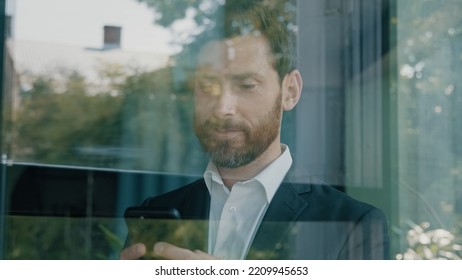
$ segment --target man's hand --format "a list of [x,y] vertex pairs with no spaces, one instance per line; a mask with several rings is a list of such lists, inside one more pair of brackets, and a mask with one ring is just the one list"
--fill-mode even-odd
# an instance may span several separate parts
[[146,246],[142,243],[137,243],[135,244],[130,246],[126,248],[121,251],[119,256],[121,260],[134,260],[139,259],[145,255],[146,253]]
[[193,251],[175,246],[171,244],[164,242],[159,242],[155,244],[153,249],[155,254],[156,255],[163,258],[173,260],[212,260],[217,258],[202,251],[198,250]]

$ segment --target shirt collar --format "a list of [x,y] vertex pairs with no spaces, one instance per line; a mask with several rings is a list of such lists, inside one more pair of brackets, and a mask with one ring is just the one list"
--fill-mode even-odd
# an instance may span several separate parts
[[[290,168],[292,164],[292,159],[288,145],[282,144],[281,145],[282,154],[258,174],[253,178],[247,181],[256,181],[260,183],[263,187],[265,191],[268,202],[270,202],[283,180]],[[211,194],[212,182],[223,186],[224,184],[216,166],[213,162],[210,161],[203,176],[207,187]]]

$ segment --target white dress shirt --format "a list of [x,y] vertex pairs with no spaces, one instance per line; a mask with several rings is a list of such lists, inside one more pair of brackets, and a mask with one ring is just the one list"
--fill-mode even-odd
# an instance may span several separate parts
[[211,161],[204,174],[204,179],[211,196],[211,200],[209,218],[209,224],[208,253],[212,255],[226,259],[244,259],[269,204],[291,166],[292,162],[292,158],[289,149],[286,145],[281,145],[282,153],[279,157],[252,179],[234,184],[231,191],[224,185],[217,168]]

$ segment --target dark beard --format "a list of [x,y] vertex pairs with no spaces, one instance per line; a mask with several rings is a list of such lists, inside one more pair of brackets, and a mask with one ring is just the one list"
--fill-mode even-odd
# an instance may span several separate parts
[[[194,124],[196,134],[203,148],[208,154],[213,163],[218,167],[225,168],[235,168],[247,165],[259,157],[269,147],[279,134],[282,111],[281,106],[282,96],[280,93],[272,109],[268,113],[258,124],[253,130],[243,124],[230,119],[219,119],[215,118],[207,119],[204,124],[199,124],[196,118]],[[234,140],[213,139],[213,131],[218,129],[238,129],[244,133],[244,143],[237,148]]]

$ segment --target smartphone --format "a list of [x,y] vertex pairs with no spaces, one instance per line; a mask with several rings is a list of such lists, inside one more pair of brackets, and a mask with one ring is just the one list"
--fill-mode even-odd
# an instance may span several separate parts
[[160,259],[152,254],[152,249],[155,243],[161,241],[166,242],[184,248],[194,250],[194,249],[205,250],[207,242],[207,221],[200,220],[182,219],[177,209],[173,208],[145,207],[128,207],[124,215],[128,230],[127,245],[138,243],[144,243],[147,249],[147,254],[143,259]]
[[172,219],[176,220],[181,219],[180,214],[177,209],[173,208],[165,207],[155,207],[140,206],[136,207],[130,207],[126,209],[124,215],[125,219],[134,219],[138,220],[149,219]]
[[136,243],[144,243],[147,248],[151,248],[157,241],[165,241],[167,242],[172,241],[171,236],[176,232],[179,225],[180,215],[177,209],[173,208],[145,207],[130,207],[125,210],[124,216],[128,231],[127,241],[129,245]]

